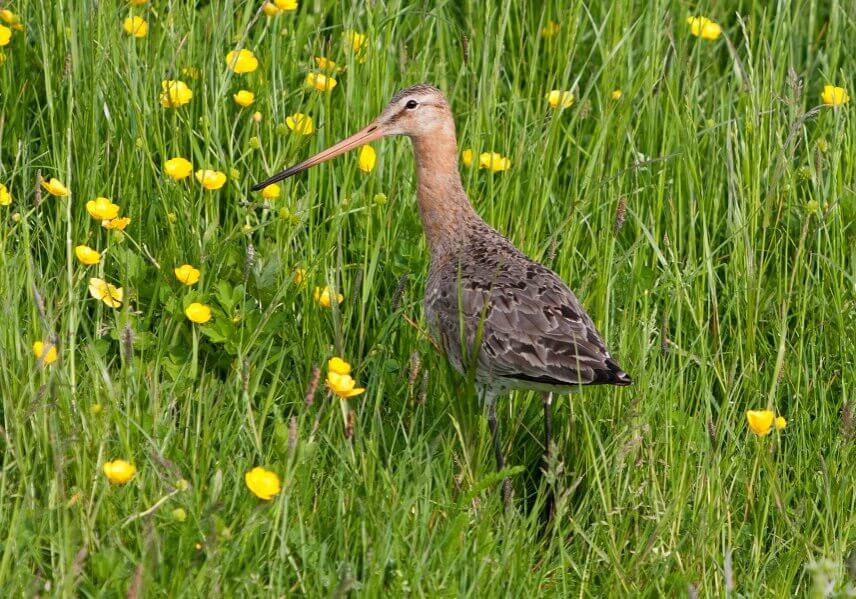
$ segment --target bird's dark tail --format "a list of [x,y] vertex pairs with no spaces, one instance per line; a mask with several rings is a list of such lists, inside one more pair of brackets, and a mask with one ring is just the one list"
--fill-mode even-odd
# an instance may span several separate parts
[[604,384],[610,384],[620,386],[626,386],[634,383],[629,375],[621,369],[617,363],[611,357],[605,361],[606,368],[596,369],[596,378],[594,382]]

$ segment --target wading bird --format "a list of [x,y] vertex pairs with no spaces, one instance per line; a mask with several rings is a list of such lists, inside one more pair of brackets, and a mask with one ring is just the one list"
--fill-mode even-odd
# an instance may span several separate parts
[[[251,188],[256,191],[381,137],[405,134],[413,143],[418,181],[417,202],[430,254],[430,264],[423,304],[429,327],[454,367],[461,373],[472,374],[485,404],[498,469],[505,468],[496,418],[496,397],[515,389],[533,389],[542,392],[545,428],[545,460],[551,456],[552,393],[567,393],[582,385],[604,384],[627,385],[632,381],[610,354],[594,324],[568,286],[550,269],[530,259],[476,214],[462,186],[457,159],[458,154],[454,121],[449,105],[440,89],[424,84],[407,88],[396,94],[380,115],[364,129],[306,160],[284,170]],[[510,480],[503,480],[503,501],[508,507],[511,495]],[[548,498],[547,511],[551,514],[553,498]]]

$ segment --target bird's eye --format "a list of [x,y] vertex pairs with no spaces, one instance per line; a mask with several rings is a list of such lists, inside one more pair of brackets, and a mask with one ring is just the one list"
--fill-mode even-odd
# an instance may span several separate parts
[[413,100],[409,100],[405,105],[406,109],[412,110],[417,108],[418,104],[417,101]]

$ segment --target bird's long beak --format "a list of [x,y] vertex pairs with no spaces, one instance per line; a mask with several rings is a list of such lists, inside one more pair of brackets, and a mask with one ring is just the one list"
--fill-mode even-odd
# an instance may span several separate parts
[[251,189],[257,192],[267,186],[285,179],[316,165],[331,159],[350,150],[382,137],[385,133],[384,127],[375,121],[365,128],[315,155],[295,165],[288,168],[265,180],[254,185]]

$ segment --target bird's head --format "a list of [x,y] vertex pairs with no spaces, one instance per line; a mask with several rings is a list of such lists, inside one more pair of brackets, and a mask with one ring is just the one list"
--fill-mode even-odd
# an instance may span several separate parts
[[251,190],[256,191],[351,150],[385,136],[398,135],[405,135],[414,139],[420,139],[434,136],[451,135],[454,139],[454,126],[450,108],[442,92],[432,85],[419,84],[405,89],[397,93],[377,118],[363,129],[315,155],[253,186]]
[[372,124],[383,130],[382,135],[405,135],[411,137],[421,137],[442,134],[451,120],[451,111],[446,99],[440,90],[433,86],[425,84],[421,84],[404,89],[395,95],[380,115]]

